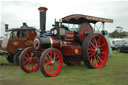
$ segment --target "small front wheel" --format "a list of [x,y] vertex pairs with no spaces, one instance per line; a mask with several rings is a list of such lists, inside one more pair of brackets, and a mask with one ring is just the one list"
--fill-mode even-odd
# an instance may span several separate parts
[[19,60],[19,63],[22,70],[28,73],[30,72],[34,72],[38,70],[39,68],[39,57],[35,54],[34,50],[35,52],[34,48],[30,47],[29,47],[25,49],[21,52]]
[[60,51],[54,48],[48,48],[50,49],[45,49],[47,50],[43,51],[40,59],[40,69],[42,73],[43,74],[47,77],[50,77],[55,76],[59,74],[63,65],[63,59],[61,54]]

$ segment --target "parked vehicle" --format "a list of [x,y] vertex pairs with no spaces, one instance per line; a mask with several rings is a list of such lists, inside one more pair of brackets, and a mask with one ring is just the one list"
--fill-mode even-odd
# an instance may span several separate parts
[[128,53],[128,42],[125,42],[125,43],[116,49],[120,52]]
[[36,30],[36,29],[32,27],[28,27],[26,23],[24,23],[22,24],[24,25],[19,28],[8,29],[8,25],[6,23],[5,28],[6,34],[7,34],[9,35],[5,37],[2,41],[0,52],[1,54],[5,55],[7,59],[10,63],[14,63],[18,65],[19,63],[19,56],[22,50],[25,48],[33,46],[33,41],[35,36],[37,35]]
[[[20,66],[22,70],[28,73],[30,72],[34,72],[38,70],[40,67],[41,72],[47,77],[50,77],[55,76],[59,74],[62,68],[63,64],[63,62],[68,65],[77,65],[84,61],[85,65],[86,65],[90,68],[101,68],[105,65],[108,58],[109,49],[108,48],[108,44],[106,38],[103,36],[105,35],[104,28],[104,24],[105,22],[112,23],[113,21],[114,20],[102,18],[84,15],[80,14],[76,14],[70,15],[60,19],[60,21],[55,21],[55,23],[50,31],[50,35],[46,35],[45,32],[46,32],[45,28],[46,18],[46,14],[47,8],[43,7],[41,7],[39,8],[40,14],[40,27],[41,31],[40,35],[35,38],[34,41],[34,47],[29,47],[23,50],[20,56]],[[94,28],[89,24],[92,23],[96,25],[97,22],[101,22],[101,23],[103,26],[102,30],[103,32],[102,34],[98,33],[94,33]],[[67,26],[64,25],[67,24]],[[72,25],[72,27],[69,26]]]
[[116,40],[118,41],[113,41],[113,46],[111,46],[111,47],[113,51],[116,50],[126,42],[123,40]]

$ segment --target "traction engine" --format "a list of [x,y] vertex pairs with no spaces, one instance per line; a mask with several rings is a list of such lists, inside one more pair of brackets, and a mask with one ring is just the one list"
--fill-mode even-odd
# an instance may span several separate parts
[[[94,33],[94,28],[89,24],[92,23],[94,24],[98,22],[103,22],[103,25],[105,22],[109,22],[111,23],[114,21],[110,19],[109,19],[94,17],[85,15],[77,14],[67,16],[61,19],[60,20],[59,22],[55,21],[55,24],[54,24],[52,29],[48,32],[47,33],[45,29],[46,19],[46,14],[47,8],[43,7],[41,7],[39,8],[40,14],[40,26],[41,32],[39,36],[35,37],[33,47],[25,48],[27,49],[23,50],[20,56],[20,66],[22,69],[24,71],[28,73],[30,72],[34,72],[38,70],[40,67],[41,72],[47,77],[50,77],[55,76],[59,74],[62,68],[63,64],[63,62],[68,65],[77,65],[84,61],[85,65],[90,68],[100,68],[104,66],[105,65],[108,58],[108,45],[106,40],[103,34],[98,33]],[[73,28],[69,28],[68,26],[69,24],[75,25],[77,26]]]

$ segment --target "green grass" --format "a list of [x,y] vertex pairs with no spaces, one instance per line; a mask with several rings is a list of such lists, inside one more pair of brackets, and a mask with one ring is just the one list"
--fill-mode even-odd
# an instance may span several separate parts
[[0,85],[25,85],[23,84],[30,85],[128,85],[128,53],[119,53],[115,51],[113,51],[113,56],[110,57],[107,62],[106,66],[100,69],[88,69],[84,64],[75,66],[68,66],[64,65],[59,75],[55,77],[46,78],[45,76],[41,74],[40,70],[36,71],[38,72],[30,73],[26,73],[22,71],[20,67],[9,63],[8,62],[5,58],[6,57],[0,57],[0,63],[6,63],[9,65],[5,66],[0,66]]

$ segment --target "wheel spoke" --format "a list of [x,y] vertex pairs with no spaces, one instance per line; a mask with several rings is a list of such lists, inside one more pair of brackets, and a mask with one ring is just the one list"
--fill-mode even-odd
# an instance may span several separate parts
[[49,65],[47,64],[45,64],[45,68],[47,69]]
[[94,44],[93,44],[91,40],[90,42],[94,49],[95,48],[96,48]]
[[50,67],[48,70],[49,73],[51,73],[52,68],[51,64],[49,67]]
[[101,52],[105,51],[105,48],[104,47],[100,47]]
[[95,63],[97,67],[97,61],[95,57]]
[[30,63],[29,61],[26,65],[23,66],[27,67],[31,64]]
[[92,65],[95,59],[93,57],[91,60]]
[[90,53],[92,54],[87,56],[91,57],[95,55],[95,54],[96,53]]
[[30,53],[30,57],[32,57],[33,56],[31,52]]
[[59,58],[59,57],[58,56],[53,59],[55,60]]
[[32,71],[34,66],[33,62],[32,61]]
[[47,57],[48,56],[50,60],[52,60],[51,55],[50,57],[47,53]]
[[56,53],[54,53],[54,59],[52,60],[55,60],[58,56],[56,58]]
[[45,62],[45,64],[50,64],[51,62],[51,60],[47,60],[49,61]]
[[97,46],[101,45],[100,44],[100,39],[98,37],[97,42]]
[[97,47],[97,43],[96,39],[94,39],[95,45],[95,47]]
[[50,69],[51,73],[53,72],[52,69],[52,64]]
[[36,67],[37,65],[33,63],[33,66]]
[[56,72],[56,65],[54,65],[54,69]]
[[25,62],[24,60],[24,64],[28,62],[28,60],[27,58]]
[[28,53],[26,54],[28,58],[32,56],[27,55],[29,54]]
[[92,64],[92,57],[90,57],[90,61]]
[[28,57],[24,56],[23,55],[24,59],[28,59]]
[[100,44],[102,45],[98,45],[99,48],[105,46],[105,44]]
[[88,49],[88,50],[93,51],[95,51],[95,49],[89,48]]
[[107,54],[104,52],[99,52],[102,54]]
[[96,49],[90,44],[89,43],[89,48],[94,49]]
[[96,57],[103,63],[102,59],[98,56]]

